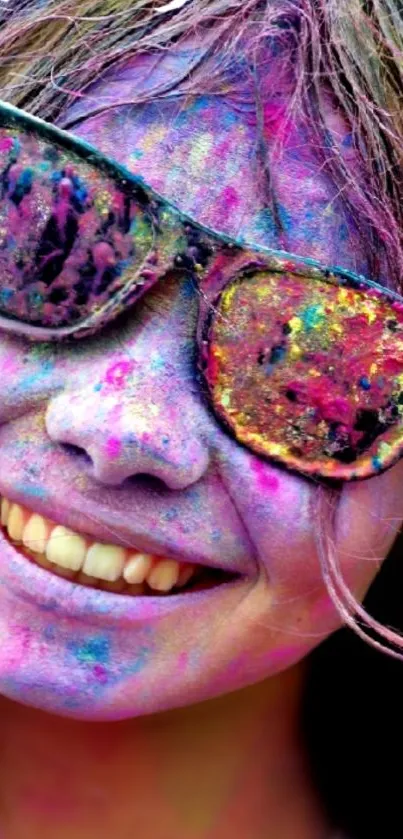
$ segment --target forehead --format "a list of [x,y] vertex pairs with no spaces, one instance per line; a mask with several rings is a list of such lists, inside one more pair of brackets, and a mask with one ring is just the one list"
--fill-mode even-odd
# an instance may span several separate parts
[[[153,97],[153,91],[162,87],[168,91],[174,79],[185,79],[199,57],[198,48],[190,42],[159,56],[138,56],[119,69],[110,71],[88,91],[88,95],[70,109],[67,118],[79,116],[82,120],[73,131],[145,179],[151,186],[197,220],[214,229],[250,243],[279,248],[366,274],[368,268],[355,220],[347,211],[334,186],[323,170],[323,161],[318,151],[318,138],[299,109],[290,112],[291,84],[281,55],[270,52],[269,71],[265,78],[261,121],[257,119],[255,93],[249,68],[234,66],[230,74],[238,79],[230,94],[210,95],[202,89],[190,96],[185,82],[174,85],[170,95],[162,98]],[[330,101],[325,104],[329,131],[335,132],[346,156],[352,154],[348,129]],[[148,100],[136,105],[127,104],[138,98]],[[95,107],[100,113],[90,116]],[[270,170],[270,188],[266,175]]]

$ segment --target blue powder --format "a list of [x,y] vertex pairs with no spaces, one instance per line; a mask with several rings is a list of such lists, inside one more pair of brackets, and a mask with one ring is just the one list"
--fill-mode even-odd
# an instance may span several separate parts
[[306,308],[306,309],[299,313],[299,316],[303,322],[306,330],[309,331],[317,326],[321,324],[324,319],[324,315],[323,310],[320,306],[313,305]]
[[349,229],[348,225],[344,222],[339,226],[339,240],[344,242],[345,241],[349,238]]
[[164,513],[162,517],[164,521],[168,521],[169,522],[175,520],[178,516],[178,512],[175,508],[171,508]]
[[89,639],[81,644],[75,640],[70,642],[67,646],[67,648],[74,656],[76,660],[84,664],[91,664],[98,663],[105,664],[109,662],[110,656],[110,642],[107,636],[99,635]]
[[6,288],[0,290],[0,302],[1,304],[6,305],[10,299],[14,296],[15,292],[11,289]]
[[27,496],[34,497],[42,499],[47,499],[48,495],[47,491],[39,485],[33,485],[22,483],[20,483],[15,486],[16,491]]
[[16,188],[22,192],[25,193],[31,189],[33,180],[33,170],[30,168],[26,168],[20,175],[17,181]]

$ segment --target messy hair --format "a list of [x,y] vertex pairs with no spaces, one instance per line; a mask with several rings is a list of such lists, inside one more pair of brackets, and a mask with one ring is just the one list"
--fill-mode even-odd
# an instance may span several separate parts
[[[129,104],[195,95],[236,96],[240,80],[233,68],[241,63],[251,77],[257,127],[267,85],[267,44],[278,44],[293,80],[288,109],[302,111],[314,136],[316,152],[364,240],[371,277],[403,293],[403,82],[403,8],[400,0],[163,0],[9,0],[0,4],[0,98],[45,119],[74,129],[66,118],[72,103],[85,102],[87,116],[117,105],[98,102],[91,95],[91,86],[99,78],[140,54],[160,55],[192,36],[200,45],[191,64],[169,79],[132,93]],[[377,772],[377,760],[386,754],[381,748],[370,757],[367,735],[359,737],[364,719],[373,720],[385,706],[379,699],[379,684],[389,696],[403,698],[403,664],[377,656],[370,647],[364,649],[343,629],[312,655],[312,671],[307,690],[306,731],[314,758],[318,783],[335,820],[352,830],[356,839],[388,838],[403,831],[395,817],[391,790],[377,806],[377,794],[388,774]],[[370,642],[379,646],[378,623],[363,612],[345,588],[324,530],[318,529],[323,570],[331,594],[347,624],[362,634],[364,625]],[[399,603],[392,613],[377,609],[384,624],[403,628],[403,576],[399,569],[399,541],[391,564],[389,558],[380,576],[382,594],[399,592]],[[329,96],[347,125],[355,155],[343,155],[341,140],[328,126],[324,104]],[[360,818],[347,804],[357,799],[358,787],[354,786],[355,773],[367,782],[371,800],[362,802]],[[270,177],[270,151],[263,141],[258,147],[273,206],[276,202]],[[386,628],[380,636],[402,658],[403,637]],[[393,728],[394,742],[403,748],[403,737]],[[359,677],[366,690],[364,714]],[[355,696],[357,715],[348,715]],[[376,612],[376,598],[368,603]],[[349,685],[342,673],[349,671]],[[388,824],[397,828],[388,834]]]
[[[402,140],[402,111],[403,37],[400,0],[175,0],[48,0],[11,0],[2,6],[3,24],[0,28],[0,90],[2,98],[50,121],[57,121],[75,100],[88,95],[89,86],[112,67],[117,67],[141,52],[160,54],[190,36],[203,35],[193,63],[178,75],[132,96],[131,104],[173,96],[200,92],[228,96],[240,81],[233,71],[234,58],[255,75],[257,116],[268,66],[266,46],[271,41],[286,46],[285,59],[293,70],[294,90],[289,107],[303,109],[316,139],[317,153],[364,239],[371,276],[395,287],[402,288],[403,264]],[[342,153],[341,140],[330,131],[324,114],[323,95],[330,92],[348,125],[356,154],[349,160]],[[264,151],[263,172],[270,172],[269,150],[262,144]],[[88,100],[89,113],[97,112],[93,101]]]

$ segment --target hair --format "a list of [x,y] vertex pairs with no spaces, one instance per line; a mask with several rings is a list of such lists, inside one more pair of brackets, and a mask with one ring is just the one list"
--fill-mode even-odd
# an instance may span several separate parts
[[[152,0],[15,0],[0,4],[0,82],[1,98],[49,121],[63,122],[71,105],[87,96],[88,114],[116,106],[98,104],[90,95],[91,85],[105,73],[140,54],[151,53],[156,57],[193,36],[201,45],[189,70],[132,96],[132,106],[150,100],[210,93],[215,96],[237,96],[239,84],[234,57],[254,79],[254,107],[258,128],[268,75],[267,44],[273,42],[284,48],[284,59],[293,82],[289,108],[302,110],[316,139],[317,154],[348,210],[355,217],[368,254],[371,277],[403,293],[403,140],[403,12],[400,0],[184,0],[174,3]],[[316,780],[333,820],[357,839],[386,838],[385,825],[391,825],[390,836],[398,834],[400,789],[393,790],[393,774],[384,767],[391,759],[383,743],[389,736],[400,750],[403,740],[399,725],[403,694],[403,664],[380,655],[346,629],[333,636],[311,655],[303,722]],[[403,631],[403,575],[399,567],[399,540],[371,589],[365,606],[385,624]],[[338,139],[327,124],[324,103],[329,94],[348,126],[356,156],[346,159]],[[342,581],[334,561],[322,565],[329,586],[345,619],[351,624],[356,606],[340,587]],[[270,179],[270,153],[263,141],[258,145],[273,207],[276,199]],[[359,799],[359,788],[369,791],[368,797]],[[375,619],[365,622],[374,631]],[[362,624],[355,620],[355,629],[361,631]],[[397,714],[388,713],[391,703]]]
[[[365,243],[372,278],[385,274],[388,284],[400,289],[403,274],[402,115],[403,35],[399,0],[183,0],[182,4],[151,0],[14,0],[0,5],[4,17],[0,29],[0,86],[2,98],[49,121],[57,121],[75,100],[88,94],[88,87],[109,68],[118,66],[142,52],[160,54],[190,36],[204,35],[191,69],[166,83],[162,82],[136,98],[134,91],[131,103],[177,95],[187,95],[201,91],[219,96],[236,93],[240,78],[233,72],[235,55],[256,78],[256,111],[258,117],[266,76],[270,71],[266,48],[269,39],[287,47],[283,52],[293,73],[294,91],[289,107],[304,109],[315,137],[323,165],[355,219]],[[349,162],[340,147],[341,140],[327,126],[322,97],[330,92],[350,127],[357,156]],[[269,172],[268,152],[263,142],[263,171]],[[164,7],[180,6],[164,12]],[[358,178],[357,167],[365,176]],[[91,99],[90,112],[96,112]]]

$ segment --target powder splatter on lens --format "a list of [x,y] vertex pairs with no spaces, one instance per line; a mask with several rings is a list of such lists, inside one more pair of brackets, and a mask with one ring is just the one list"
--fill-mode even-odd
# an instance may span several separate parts
[[115,316],[151,287],[189,247],[182,220],[172,208],[167,214],[165,206],[138,181],[129,181],[115,166],[111,173],[109,165],[93,151],[81,146],[77,154],[74,150],[74,140],[61,137],[20,111],[3,105],[0,121],[0,269],[2,280],[0,294],[0,315],[21,324],[42,329],[72,331],[84,322],[90,331],[93,320],[98,326]]
[[1,240],[0,263],[2,282],[0,309],[3,314],[36,325],[55,327],[72,324],[83,319],[95,308],[103,307],[112,296],[119,292],[135,269],[141,269],[152,247],[153,237],[151,213],[141,207],[138,201],[124,194],[123,187],[101,171],[64,150],[55,148],[31,133],[3,127],[0,132],[0,175],[2,191],[0,210],[0,236]]
[[403,304],[386,300],[382,292],[338,285],[333,276],[302,277],[291,272],[268,273],[255,271],[240,276],[226,286],[220,296],[206,333],[204,372],[215,412],[239,441],[257,453],[274,459],[305,474],[346,480],[371,476],[395,462],[403,447]]

